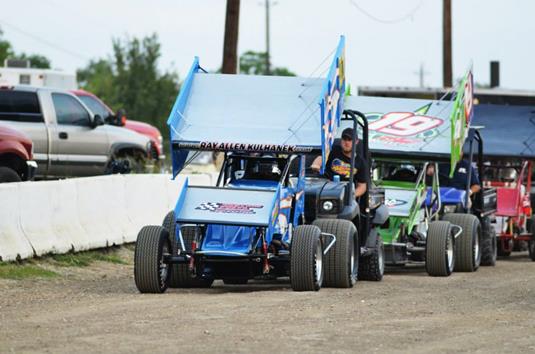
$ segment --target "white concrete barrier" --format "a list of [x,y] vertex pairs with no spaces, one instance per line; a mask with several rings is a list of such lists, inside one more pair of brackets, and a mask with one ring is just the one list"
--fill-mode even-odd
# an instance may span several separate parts
[[[160,225],[167,211],[168,202],[167,201],[167,191],[165,178],[170,178],[163,175],[133,175],[126,178],[125,192],[126,206],[127,213],[132,223],[132,229],[139,231],[144,225]],[[137,232],[127,237],[126,241],[131,242],[135,241],[137,237]]]
[[111,187],[114,176],[100,176],[89,178],[79,178],[75,180],[77,194],[78,212],[78,218],[86,236],[85,243],[80,247],[87,248],[96,248],[109,246],[122,243],[122,233],[110,224],[108,216],[111,211],[111,205],[116,203],[116,197],[115,193],[111,193]]
[[0,257],[2,261],[10,261],[32,257],[34,253],[33,249],[23,232],[20,224],[19,203],[20,198],[19,187],[20,183],[0,184]]
[[[186,175],[171,181],[171,175],[156,174],[152,175],[143,175],[116,175],[69,179],[56,181],[25,182],[0,185],[0,257],[5,261],[44,255],[48,253],[64,253],[73,250],[78,251],[115,245],[136,240],[138,232],[143,226],[153,224],[159,225],[169,210],[174,209],[177,197],[184,183]],[[215,181],[211,173],[189,175],[190,185],[212,185]]]
[[169,211],[174,209],[176,205],[177,199],[180,192],[181,191],[185,181],[189,176],[185,176],[179,175],[173,181],[170,177],[166,179],[166,184],[168,200],[167,209]]
[[[48,187],[52,188],[52,199],[49,204],[53,210],[51,222],[52,226],[52,230],[59,240],[69,240],[73,250],[78,251],[90,249],[92,245],[87,241],[88,237],[81,225],[78,215],[79,208],[77,187],[74,179],[51,182],[46,182]],[[22,187],[26,186],[23,183]]]
[[62,233],[58,234],[54,231],[52,224],[55,218],[54,214],[59,214],[59,218],[65,219],[66,217],[60,214],[65,210],[61,206],[61,202],[57,195],[59,185],[68,181],[42,181],[23,184],[19,186],[19,194],[20,198],[19,209],[20,220],[23,232],[26,237],[32,246],[37,257],[49,253],[64,253],[72,250],[72,241],[69,234]]

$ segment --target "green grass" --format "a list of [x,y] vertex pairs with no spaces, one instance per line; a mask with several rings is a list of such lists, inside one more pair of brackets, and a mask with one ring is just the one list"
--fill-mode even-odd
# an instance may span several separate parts
[[128,264],[127,262],[115,254],[101,251],[86,251],[88,252],[73,253],[57,255],[52,255],[51,257],[55,262],[56,265],[66,267],[85,267],[96,261],[100,261],[112,263],[117,264]]
[[51,278],[57,276],[58,274],[52,271],[47,270],[33,264],[26,262],[22,264],[12,263],[6,263],[0,262],[0,278],[9,279],[14,279],[41,278]]

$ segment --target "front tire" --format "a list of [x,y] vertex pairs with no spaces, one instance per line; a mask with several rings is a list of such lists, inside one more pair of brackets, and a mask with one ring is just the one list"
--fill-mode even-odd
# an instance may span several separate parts
[[429,228],[427,233],[426,250],[426,271],[431,276],[449,276],[453,271],[455,264],[454,239],[450,222],[446,221],[434,221],[429,224]]
[[321,231],[317,226],[311,225],[300,225],[295,229],[290,248],[290,278],[291,286],[294,291],[317,291],[321,288],[323,281],[323,249],[320,237]]
[[453,213],[444,215],[443,220],[451,222],[454,225],[459,225],[462,229],[462,231],[455,241],[455,264],[454,271],[459,272],[473,272],[478,269],[481,261],[481,254],[480,249],[482,232],[480,223],[476,216],[469,214],[461,214]]
[[317,219],[312,224],[320,228],[321,232],[332,234],[336,236],[336,241],[324,257],[324,279],[323,286],[327,287],[346,288],[351,288],[356,283],[358,275],[358,264],[359,254],[357,236],[357,231],[353,223],[347,220],[331,219]]
[[[169,285],[170,288],[207,288],[211,286],[214,280],[196,278],[190,270],[188,264],[170,264],[171,272],[170,271]],[[172,247],[173,255],[177,255],[178,251],[181,247],[180,243],[176,238],[176,220],[174,211],[170,211],[163,220],[162,225],[169,233],[169,240]],[[183,226],[181,229],[183,240],[187,251],[191,251],[191,245],[195,238],[195,226]]]
[[170,254],[171,250],[168,233],[162,226],[144,226],[140,231],[138,235],[135,249],[134,262],[134,276],[136,286],[141,293],[164,293],[168,286],[169,274],[169,265],[163,262],[165,255]]

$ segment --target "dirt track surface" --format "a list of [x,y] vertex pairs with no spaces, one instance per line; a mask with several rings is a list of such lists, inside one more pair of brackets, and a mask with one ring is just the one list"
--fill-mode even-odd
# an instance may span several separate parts
[[[162,295],[140,295],[135,288],[132,266],[98,262],[86,268],[62,268],[62,277],[45,280],[0,280],[0,352],[40,352],[61,353],[84,352],[149,352],[164,353],[192,351],[197,352],[338,352],[496,352],[535,352],[535,266],[525,254],[517,254],[506,260],[501,260],[495,268],[483,267],[476,273],[454,273],[450,278],[434,278],[427,276],[422,268],[412,268],[388,273],[382,282],[360,282],[352,289],[324,289],[315,293],[292,292],[287,281],[269,282],[256,282],[243,286],[226,286],[217,281],[211,289],[170,290]],[[132,251],[124,249],[123,256],[132,259]]]

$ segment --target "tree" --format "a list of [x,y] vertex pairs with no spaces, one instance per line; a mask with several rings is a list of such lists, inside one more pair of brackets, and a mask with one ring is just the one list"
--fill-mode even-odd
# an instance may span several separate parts
[[22,54],[16,54],[11,57],[15,59],[26,60],[30,61],[30,67],[33,68],[50,69],[51,67],[51,63],[49,59],[42,55],[37,54],[33,54],[27,55],[24,53],[20,53]]
[[95,94],[115,110],[122,108],[126,110],[128,118],[147,122],[156,126],[163,132],[167,131],[166,120],[176,98],[179,87],[178,74],[168,71],[160,74],[157,65],[161,55],[158,37],[154,34],[141,39],[135,38],[113,39],[113,54],[110,58],[91,61],[88,66],[78,71],[78,80],[81,87]]
[[51,67],[51,63],[49,59],[42,55],[36,54],[32,54],[28,55],[24,53],[19,54],[15,53],[12,46],[10,42],[2,38],[3,32],[0,27],[0,66],[2,66],[6,58],[12,59],[29,60],[31,68],[39,68],[48,69]]
[[3,34],[3,32],[0,27],[0,65],[3,65],[4,61],[8,58],[13,56],[13,50],[10,42],[2,38]]
[[[267,70],[266,59],[267,55],[266,52],[247,51],[240,56],[240,73],[250,75],[267,75]],[[288,69],[283,67],[272,67],[269,74],[279,76],[297,76]]]

